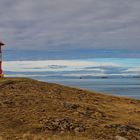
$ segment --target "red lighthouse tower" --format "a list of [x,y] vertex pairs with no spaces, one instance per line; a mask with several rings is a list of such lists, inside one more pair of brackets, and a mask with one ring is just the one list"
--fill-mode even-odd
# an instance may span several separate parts
[[5,44],[0,41],[0,78],[4,77],[3,76],[2,65],[2,46]]

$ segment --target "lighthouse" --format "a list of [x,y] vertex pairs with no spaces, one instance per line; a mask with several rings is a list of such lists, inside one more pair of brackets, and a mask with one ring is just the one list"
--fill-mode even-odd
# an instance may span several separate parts
[[0,78],[4,77],[3,76],[2,65],[2,46],[5,44],[0,41]]

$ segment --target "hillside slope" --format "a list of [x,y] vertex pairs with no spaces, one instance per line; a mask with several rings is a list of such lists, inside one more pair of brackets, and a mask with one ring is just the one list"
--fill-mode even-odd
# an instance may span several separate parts
[[8,78],[0,81],[0,138],[4,140],[45,140],[99,140],[119,140],[123,139],[134,140],[140,140],[140,101],[132,99],[119,97],[110,96],[98,93],[64,86],[50,83],[40,82],[35,80],[20,78]]

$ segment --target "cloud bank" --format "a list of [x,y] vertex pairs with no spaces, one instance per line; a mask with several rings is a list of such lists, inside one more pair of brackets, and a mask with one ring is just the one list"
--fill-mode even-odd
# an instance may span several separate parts
[[34,61],[5,61],[4,64],[4,68],[6,75],[15,76],[25,76],[27,77],[32,76],[36,77],[34,76],[42,77],[40,76],[47,77],[67,77],[71,78],[82,77],[90,77],[88,78],[97,77],[101,77],[105,76],[110,77],[125,77],[140,76],[140,64],[139,67],[136,63],[136,65],[127,64],[126,62],[130,60],[118,63],[117,60],[115,60],[111,62],[107,60],[106,62],[104,59],[100,59],[98,60],[54,60]]
[[125,50],[140,50],[140,0],[116,0],[118,1],[110,0],[46,0],[1,0],[0,3],[0,39],[4,40],[8,49],[46,50],[50,50],[55,51],[66,50],[105,49],[109,49],[116,50],[114,49]]

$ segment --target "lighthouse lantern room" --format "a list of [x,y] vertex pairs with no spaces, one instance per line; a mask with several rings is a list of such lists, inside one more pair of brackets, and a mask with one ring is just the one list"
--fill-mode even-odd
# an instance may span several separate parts
[[4,43],[0,41],[0,80],[3,76],[2,65],[2,47],[4,44]]

